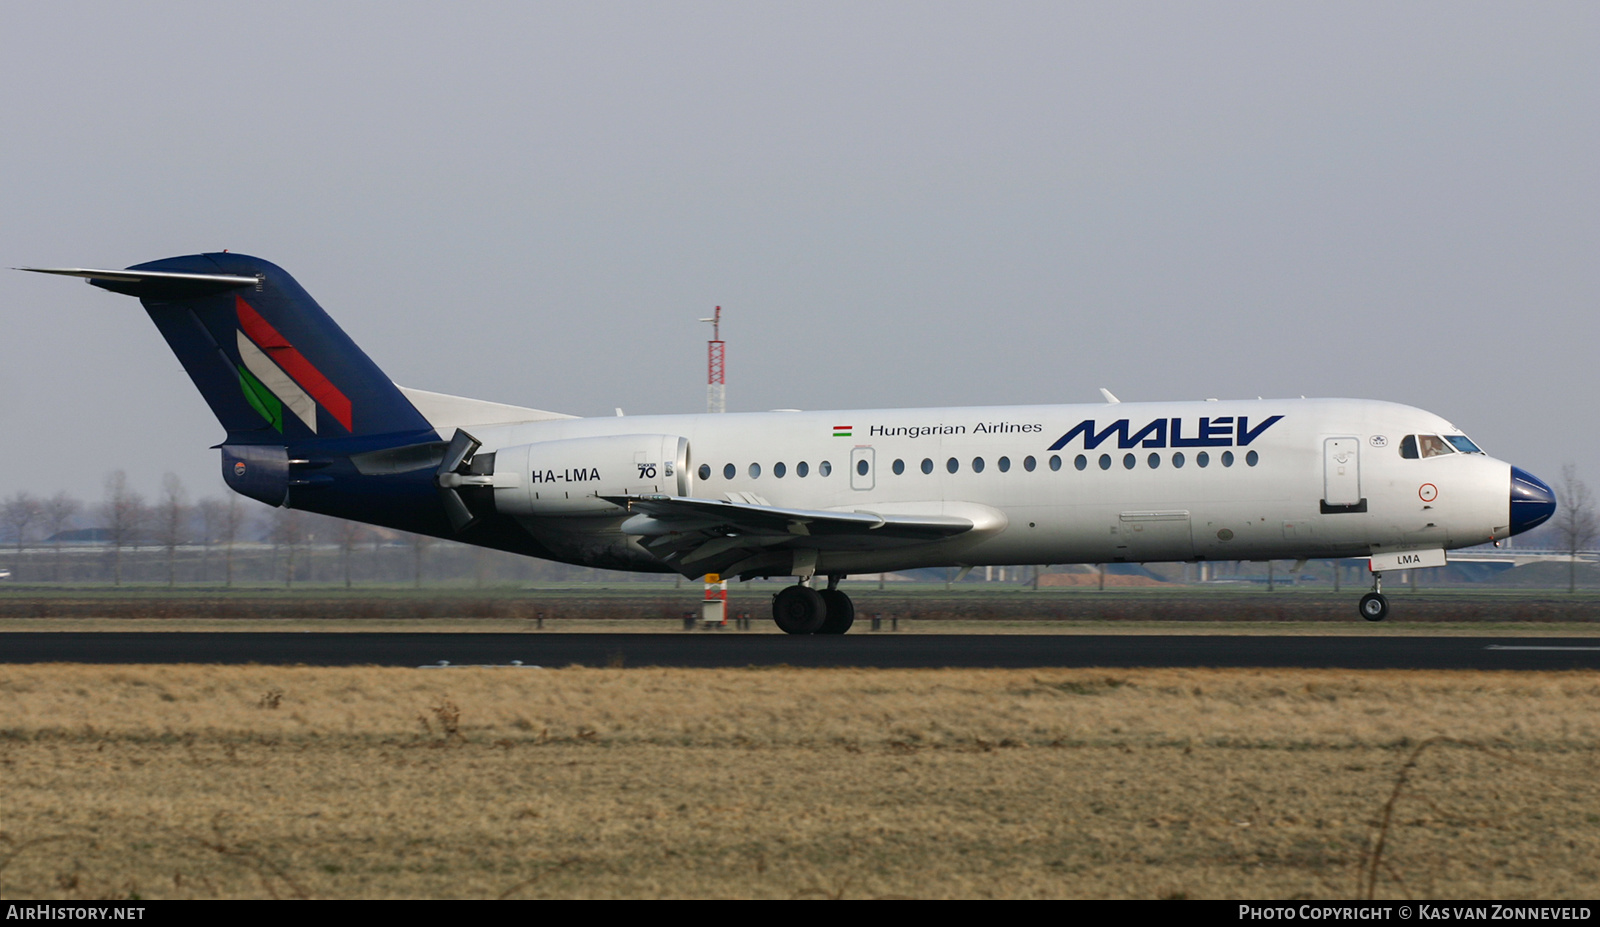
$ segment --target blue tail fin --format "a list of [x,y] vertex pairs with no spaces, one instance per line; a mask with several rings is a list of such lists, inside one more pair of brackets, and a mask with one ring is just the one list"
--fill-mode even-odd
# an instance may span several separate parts
[[241,254],[213,253],[164,259],[128,268],[125,277],[89,276],[92,284],[138,297],[225,429],[230,444],[300,445],[325,442],[355,447],[439,440],[432,427],[382,371],[349,338],[287,272],[269,262]]

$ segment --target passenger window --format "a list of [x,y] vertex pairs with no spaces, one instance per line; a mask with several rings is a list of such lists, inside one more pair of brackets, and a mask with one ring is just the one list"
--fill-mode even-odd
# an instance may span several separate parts
[[985,465],[984,459],[981,457],[975,457],[972,462],[972,468],[975,473],[979,473],[983,472]]
[[831,462],[825,460],[825,461],[820,462],[818,468],[819,476],[823,477],[827,477],[831,475]]
[[702,480],[708,480],[711,475],[711,469],[708,464],[702,464],[698,469],[698,477]]
[[1036,467],[1036,462],[1035,458],[1031,456],[1026,456],[1023,462],[1024,469],[1028,472],[1033,472]]
[[934,465],[931,459],[925,459],[921,462],[921,471],[925,474],[931,474],[933,471]]
[[865,458],[858,460],[856,468],[858,475],[864,476],[868,474],[869,466],[868,462]]
[[1124,455],[1123,464],[1125,469],[1132,470],[1136,465],[1136,458],[1134,454],[1129,453]]
[[1205,468],[1209,465],[1210,459],[1209,452],[1201,451],[1196,455],[1196,463],[1201,468]]
[[952,474],[956,473],[959,468],[959,463],[957,459],[952,457],[947,460],[947,471]]
[[750,478],[754,479],[759,477],[761,473],[761,468],[759,463],[750,463],[748,470]]
[[801,460],[796,467],[796,474],[798,478],[804,478],[808,476],[809,472],[809,466],[807,462]]
[[786,466],[783,462],[779,462],[773,465],[773,477],[781,479],[786,475]]
[[1172,461],[1173,468],[1182,468],[1185,463],[1185,455],[1181,452],[1177,452],[1173,454]]
[[1085,455],[1079,454],[1074,458],[1074,465],[1077,470],[1082,471],[1086,469],[1087,463],[1087,459]]
[[1103,470],[1109,470],[1112,462],[1110,456],[1107,454],[1101,454],[1098,460],[1099,468]]
[[905,462],[901,459],[896,459],[893,463],[892,468],[894,475],[903,475],[905,468]]
[[1159,454],[1155,453],[1149,454],[1147,459],[1148,465],[1151,469],[1157,469],[1160,465],[1161,459]]
[[1221,456],[1221,462],[1224,467],[1231,467],[1234,462],[1234,454],[1230,451],[1225,451]]
[[1010,461],[1008,457],[1003,456],[997,460],[998,469],[1003,473],[1008,472],[1010,468]]
[[1061,458],[1057,455],[1052,455],[1050,459],[1050,469],[1053,471],[1059,471],[1061,467]]
[[1260,457],[1256,451],[1252,450],[1246,456],[1246,462],[1248,466],[1253,467],[1257,466]]

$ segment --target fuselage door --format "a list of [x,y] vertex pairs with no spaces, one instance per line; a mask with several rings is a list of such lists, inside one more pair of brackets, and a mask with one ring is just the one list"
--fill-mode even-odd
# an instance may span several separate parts
[[1330,506],[1355,506],[1361,501],[1359,462],[1360,441],[1354,437],[1337,437],[1324,439],[1324,502]]
[[1187,510],[1123,512],[1119,518],[1120,536],[1117,545],[1117,559],[1129,562],[1146,562],[1188,560],[1196,554],[1191,534],[1191,516]]
[[874,449],[870,446],[857,446],[852,449],[850,460],[850,477],[852,490],[870,490],[874,488]]

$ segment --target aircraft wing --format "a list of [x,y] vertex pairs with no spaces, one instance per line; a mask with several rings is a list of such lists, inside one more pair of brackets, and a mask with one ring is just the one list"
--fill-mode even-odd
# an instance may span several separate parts
[[769,505],[759,496],[740,493],[741,501],[682,497],[662,495],[606,497],[608,501],[625,506],[632,515],[620,525],[622,533],[638,537],[645,548],[686,573],[711,572],[736,574],[772,565],[787,568],[793,560],[793,552],[832,550],[873,550],[935,542],[973,531],[989,519],[961,514],[926,512],[841,511],[792,509]]

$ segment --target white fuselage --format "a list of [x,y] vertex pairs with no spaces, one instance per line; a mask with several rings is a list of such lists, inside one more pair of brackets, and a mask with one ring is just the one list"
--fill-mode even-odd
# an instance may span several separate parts
[[[860,572],[928,566],[1225,560],[1345,556],[1478,545],[1508,535],[1510,465],[1480,453],[1449,453],[1429,458],[1403,459],[1399,446],[1406,435],[1460,435],[1459,429],[1433,413],[1393,403],[1342,398],[615,417],[472,426],[484,450],[608,435],[669,435],[686,439],[686,472],[651,481],[621,487],[630,493],[664,493],[796,509],[911,515],[955,515],[973,520],[976,529],[955,538],[906,548],[824,551],[818,572]],[[625,512],[601,508],[590,515],[521,518],[527,529],[545,538],[609,536],[626,545],[618,530]],[[594,476],[616,493],[615,462],[594,460]],[[580,481],[539,484],[570,495],[595,494]]]
[[[640,571],[802,578],[774,601],[774,615],[790,633],[842,633],[854,618],[836,583],[845,574],[936,566],[1371,556],[1375,571],[1443,565],[1446,549],[1479,544],[1533,528],[1555,514],[1555,493],[1535,476],[1484,454],[1452,424],[1426,411],[1387,402],[1339,399],[1124,403],[1069,405],[584,418],[397,387],[280,267],[251,256],[223,252],[170,258],[120,270],[33,268],[138,297],[229,435],[220,447],[224,481],[249,498],[572,563]],[[1388,608],[1376,590],[1363,600],[1362,615],[1378,621]],[[804,585],[820,573],[829,579],[823,593]]]

